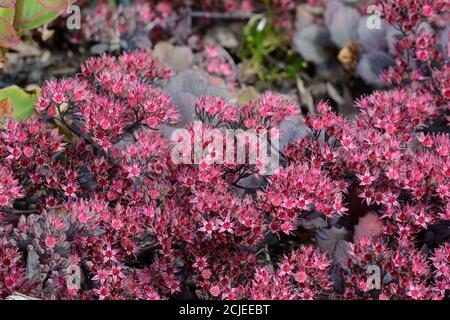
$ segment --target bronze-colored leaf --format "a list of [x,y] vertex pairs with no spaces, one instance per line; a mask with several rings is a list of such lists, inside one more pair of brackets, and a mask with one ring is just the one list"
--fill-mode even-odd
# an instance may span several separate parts
[[11,118],[13,115],[13,103],[11,99],[10,98],[7,98],[0,100],[0,119],[4,117],[6,117]]
[[6,19],[0,16],[0,47],[11,48],[15,47],[19,44],[20,40],[15,31],[11,23]]
[[357,44],[353,42],[351,42],[339,52],[338,56],[338,60],[345,66],[351,69],[355,69],[358,63],[359,55],[359,49]]
[[15,6],[16,0],[0,0],[0,7],[4,8],[9,7],[11,7]]

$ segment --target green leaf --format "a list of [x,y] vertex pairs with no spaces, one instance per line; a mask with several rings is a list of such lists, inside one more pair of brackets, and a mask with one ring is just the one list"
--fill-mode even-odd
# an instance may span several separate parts
[[50,11],[56,12],[60,12],[66,10],[69,4],[69,1],[67,0],[36,0],[39,4],[47,10]]
[[23,9],[22,17],[20,23],[20,31],[34,29],[40,26],[48,23],[55,19],[60,14],[66,10],[69,3],[68,0],[26,0],[26,3]]
[[23,120],[30,117],[34,115],[35,113],[34,105],[37,99],[37,94],[29,94],[17,86],[11,86],[0,90],[0,101],[4,99],[8,98],[12,101],[14,110],[13,113],[14,118],[18,120]]
[[20,40],[10,22],[5,18],[1,16],[0,17],[0,47],[9,48],[11,48],[15,47],[19,44]]
[[0,47],[11,48],[17,46],[20,40],[17,35],[12,25],[13,23],[15,8],[13,7],[6,7],[6,5],[10,5],[11,3],[7,3],[0,0]]
[[[17,46],[20,40],[18,36],[21,32],[39,27],[40,26],[48,23],[57,18],[59,14],[64,13],[69,5],[69,0],[20,0],[19,2],[11,0],[0,0],[0,46],[2,47],[11,48]],[[15,14],[21,18],[18,20]]]
[[12,24],[14,17],[15,7],[2,7],[0,1],[0,16],[8,21]]

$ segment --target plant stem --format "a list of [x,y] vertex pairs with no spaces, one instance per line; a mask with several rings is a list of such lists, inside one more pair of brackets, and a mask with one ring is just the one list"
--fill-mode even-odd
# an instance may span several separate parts
[[25,0],[16,0],[15,11],[14,17],[13,24],[14,29],[17,31],[19,30],[23,14],[24,4],[25,6]]

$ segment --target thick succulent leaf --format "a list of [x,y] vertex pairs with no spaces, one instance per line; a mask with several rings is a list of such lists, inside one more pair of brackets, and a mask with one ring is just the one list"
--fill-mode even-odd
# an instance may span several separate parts
[[336,243],[333,254],[333,257],[336,264],[340,267],[346,270],[348,270],[347,262],[350,257],[351,257],[349,252],[351,248],[351,246],[350,242],[340,239],[336,242]]
[[385,32],[387,45],[388,51],[391,55],[395,55],[396,52],[395,45],[399,40],[403,37],[401,31],[400,31],[393,26],[391,25],[386,24],[385,27]]
[[445,30],[442,31],[440,35],[440,38],[439,45],[444,57],[448,60],[449,58],[450,60],[450,25],[448,25]]
[[279,126],[279,130],[281,131],[279,142],[279,149],[282,150],[290,143],[298,140],[307,136],[310,131],[308,127],[302,123],[303,118],[300,116],[296,116],[283,121]]
[[19,42],[19,39],[15,31],[12,26],[14,18],[15,7],[13,7],[15,1],[4,0],[0,0],[0,47],[4,47],[9,48],[17,46]]
[[387,50],[387,44],[385,30],[385,26],[382,22],[381,29],[368,29],[367,24],[368,15],[360,19],[357,32],[358,33],[359,43],[365,51],[369,52],[374,50],[385,51]]
[[330,24],[333,16],[333,13],[344,6],[344,5],[341,1],[337,0],[331,0],[327,3],[324,14],[325,24],[328,25]]
[[7,99],[0,100],[0,120],[6,117],[7,118],[8,118],[13,116],[13,104],[10,98],[5,98]]
[[0,43],[0,47],[11,48],[15,47],[19,44],[20,40],[12,26],[12,23],[9,18],[5,17],[4,18],[1,14],[7,14],[6,9],[0,9],[0,11],[6,11],[4,12],[0,12]]
[[32,116],[36,113],[35,112],[34,105],[38,97],[34,94],[30,95],[17,86],[11,86],[0,90],[0,101],[8,98],[12,101],[14,110],[13,113],[14,118],[18,120],[22,120]]
[[169,65],[176,74],[180,72],[189,68],[193,63],[194,58],[192,50],[188,47],[182,46],[174,46],[170,43],[165,41],[161,41],[156,44],[152,52],[162,61]]
[[316,242],[320,249],[325,250],[328,254],[332,255],[335,250],[338,240],[343,240],[347,237],[347,232],[345,228],[338,225],[336,225],[329,228],[323,228],[318,231],[315,236]]
[[16,0],[0,0],[0,8],[11,7],[15,6],[15,4]]
[[27,261],[26,266],[26,275],[27,279],[31,280],[35,279],[39,276],[40,272],[39,261],[39,255],[33,250],[28,249]]
[[69,5],[68,0],[36,0],[39,4],[47,10],[50,11],[58,12],[65,11]]
[[211,83],[210,79],[199,72],[188,69],[181,72],[177,75],[169,80],[169,82],[165,88],[165,89],[169,94],[182,93],[182,94],[187,93],[192,95],[198,98],[202,96],[215,96],[224,98],[229,99],[231,95],[230,96],[229,90],[225,87],[218,86],[212,83]]
[[244,196],[250,193],[248,190],[242,190],[242,188],[246,188],[250,189],[259,188],[263,187],[265,182],[263,178],[262,180],[261,177],[262,176],[253,174],[247,177],[243,178],[239,180],[239,186],[243,187],[238,189],[241,189],[239,190],[235,190],[242,196]]
[[14,18],[15,7],[1,7],[0,5],[0,17],[4,18],[6,20],[12,25]]
[[[169,80],[168,82],[163,88],[169,95],[176,106],[180,115],[180,120],[177,125],[178,128],[184,127],[185,124],[194,121],[198,120],[195,111],[195,103],[197,99],[203,96],[212,96],[221,97],[226,99],[230,99],[231,95],[228,89],[224,87],[217,86],[211,83],[210,79],[199,72],[189,69],[188,69],[181,72]],[[162,132],[166,137],[170,138],[174,128],[173,126],[162,126]]]
[[416,28],[417,35],[418,34],[422,32],[429,34],[434,34],[436,33],[435,30],[428,22],[424,21],[425,22],[421,22]]
[[327,48],[333,45],[332,44],[328,30],[325,28],[312,24],[303,28],[302,28],[294,35],[293,40],[294,46],[297,51],[302,55],[305,60],[313,62],[319,64],[326,62],[328,59]]
[[336,5],[336,1],[330,1],[327,6],[325,16],[325,20],[327,27],[330,32],[332,41],[340,48],[344,47],[350,42],[357,42],[358,38],[358,29],[359,21],[361,17],[358,11],[354,8],[340,4],[339,1]]
[[363,54],[359,62],[356,70],[359,75],[363,78],[366,83],[374,85],[380,85],[379,77],[382,71],[386,69],[394,63],[394,59],[388,54],[384,52],[380,51],[374,51],[364,54]]
[[33,29],[50,22],[54,19],[67,8],[68,4],[68,0],[62,1],[61,0],[55,1],[27,0],[26,6],[24,6],[22,19],[20,25],[21,30],[28,30]]

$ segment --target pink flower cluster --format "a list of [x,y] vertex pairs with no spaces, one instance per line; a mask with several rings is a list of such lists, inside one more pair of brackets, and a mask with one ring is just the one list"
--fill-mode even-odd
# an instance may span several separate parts
[[237,86],[237,70],[233,65],[227,58],[223,51],[218,47],[213,46],[209,46],[205,48],[203,56],[204,56],[204,63],[206,71],[210,74],[214,76],[222,78],[226,81],[228,86],[232,89]]
[[[288,160],[295,163],[299,159],[308,158],[314,170],[306,169],[312,177],[321,176],[316,183],[331,186],[326,195],[330,199],[319,203],[329,203],[329,210],[318,210],[325,213],[336,212],[338,208],[330,209],[334,199],[339,200],[343,198],[338,192],[346,192],[348,186],[352,186],[368,206],[381,206],[380,212],[387,223],[385,232],[396,237],[400,242],[412,240],[417,233],[434,223],[448,219],[449,192],[447,187],[449,179],[449,151],[450,142],[447,134],[430,135],[419,131],[434,118],[433,101],[427,96],[403,90],[394,90],[383,92],[376,92],[367,97],[362,97],[357,104],[361,112],[356,119],[351,122],[332,112],[329,106],[323,103],[319,107],[319,115],[310,117],[307,122],[316,138],[307,137],[287,147],[285,154]],[[284,181],[291,181],[292,176],[286,175]],[[323,174],[314,174],[315,170],[321,170]],[[293,186],[288,191],[295,192]],[[314,196],[321,194],[315,191]]]
[[12,207],[13,200],[20,198],[22,195],[22,191],[17,180],[14,179],[12,173],[6,168],[0,166],[0,207]]
[[10,230],[0,225],[0,232],[2,236],[0,239],[0,299],[4,299],[16,290],[21,290],[30,288],[26,284],[25,268],[21,262],[22,260],[22,254],[20,253],[18,248],[11,244],[9,240],[10,234]]
[[305,163],[293,164],[281,170],[269,179],[270,186],[264,191],[259,193],[260,207],[271,215],[270,231],[275,232],[281,231],[288,234],[292,231],[296,230],[301,223],[302,218],[314,209],[323,213],[326,217],[339,216],[345,213],[346,209],[343,203],[343,190],[339,190],[339,184],[328,177],[327,172],[312,163],[304,162]]
[[[343,295],[343,299],[378,299],[383,300],[396,299],[412,299],[416,300],[433,299],[442,299],[449,288],[448,273],[448,263],[443,262],[448,256],[448,244],[439,248],[435,251],[436,257],[431,259],[436,261],[436,275],[433,282],[433,272],[430,263],[422,253],[410,245],[406,247],[401,246],[395,249],[390,249],[387,244],[380,240],[373,242],[369,238],[364,238],[351,246],[346,266],[341,271],[345,280],[345,291]],[[380,278],[372,282],[370,278],[372,274],[367,272],[367,268],[371,266],[377,266],[376,272],[380,272]]]
[[443,12],[449,9],[449,3],[445,0],[415,0],[411,1],[407,0],[401,0],[397,1],[391,0],[382,1],[384,19],[391,25],[397,25],[406,32],[410,32],[425,19],[432,18],[436,13]]
[[253,280],[249,289],[250,293],[249,298],[253,300],[292,300],[296,299],[307,300],[311,300],[326,296],[332,288],[332,282],[330,278],[330,262],[326,256],[310,246],[295,250],[285,257],[279,262],[275,271],[271,270],[267,267],[257,269]]
[[275,129],[285,120],[299,113],[299,109],[294,103],[271,92],[267,92],[261,97],[255,101],[246,104],[242,106],[232,105],[223,99],[214,97],[202,97],[196,105],[196,112],[201,121],[211,123],[216,126],[218,122],[226,122],[234,128],[253,129],[253,130],[266,129]]
[[[121,140],[128,132],[137,127],[145,126],[151,128],[155,128],[162,123],[169,123],[177,120],[177,114],[175,108],[170,99],[166,94],[152,85],[155,80],[168,78],[172,72],[144,50],[124,54],[119,58],[104,56],[97,58],[92,58],[81,66],[82,72],[81,77],[57,81],[51,81],[44,87],[37,106],[38,112],[60,121],[66,126],[71,128],[76,135],[81,135],[105,150]],[[73,121],[74,126],[67,125],[67,121]]]
[[172,6],[166,2],[160,1],[158,6],[154,7],[147,1],[138,0],[127,6],[121,5],[114,9],[110,5],[107,1],[100,0],[94,5],[87,2],[79,4],[83,6],[83,26],[82,33],[78,36],[85,40],[106,45],[111,47],[105,49],[118,49],[122,46],[143,48],[137,43],[123,43],[128,40],[137,42],[140,35],[141,40],[149,34],[148,25],[151,23],[162,23],[163,20],[173,14]]
[[[6,189],[0,193],[0,206],[8,206],[9,201],[19,198],[24,195],[31,196],[38,192],[44,188],[53,188],[58,189],[59,186],[54,185],[52,178],[52,174],[44,169],[52,165],[53,161],[52,157],[63,150],[65,145],[62,134],[61,136],[57,129],[47,129],[45,125],[36,119],[32,119],[23,122],[9,121],[5,124],[5,130],[0,133],[1,142],[0,149],[0,172],[2,172],[0,190]],[[29,188],[23,188],[18,185],[18,181],[32,184]],[[1,169],[2,164],[5,168]]]
[[[390,84],[412,86],[417,90],[425,94],[432,94],[435,101],[435,107],[437,111],[446,110],[450,96],[449,85],[449,68],[448,57],[450,53],[448,47],[442,48],[439,43],[439,37],[432,27],[446,28],[441,21],[448,21],[450,6],[449,2],[445,0],[416,0],[412,1],[406,0],[399,1],[387,0],[382,2],[382,10],[385,21],[400,30],[399,39],[395,45],[395,64],[385,71],[380,78]],[[424,28],[428,24],[431,28]]]

